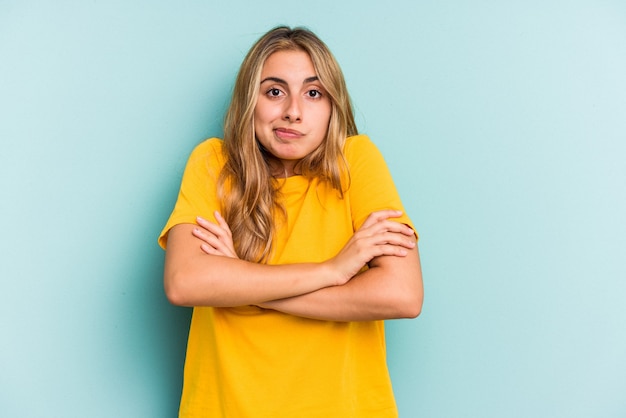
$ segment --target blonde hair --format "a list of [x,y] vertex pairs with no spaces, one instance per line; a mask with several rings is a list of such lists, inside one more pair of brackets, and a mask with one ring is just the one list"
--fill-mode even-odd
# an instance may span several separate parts
[[276,216],[280,214],[287,215],[277,201],[279,193],[278,183],[272,174],[269,161],[272,157],[261,146],[256,139],[254,127],[254,112],[259,92],[262,68],[268,57],[277,51],[298,50],[306,52],[310,57],[318,77],[331,103],[331,114],[326,137],[320,146],[298,163],[299,173],[306,177],[316,177],[332,186],[343,197],[342,179],[347,170],[343,154],[343,147],[346,137],[357,134],[351,103],[341,69],[327,46],[312,32],[303,28],[276,27],[263,35],[252,47],[243,61],[235,83],[232,99],[225,117],[224,128],[224,152],[227,160],[219,178],[218,188],[223,206],[223,215],[232,232],[234,245],[239,257],[248,261],[267,262],[272,250],[276,229]]

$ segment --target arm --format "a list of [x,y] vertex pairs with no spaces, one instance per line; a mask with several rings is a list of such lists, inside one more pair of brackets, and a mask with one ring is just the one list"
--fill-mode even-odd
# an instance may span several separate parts
[[401,318],[415,318],[421,311],[423,296],[423,287],[419,255],[417,246],[405,257],[383,256],[373,259],[368,270],[358,275],[345,285],[322,289],[305,295],[262,303],[261,307],[273,309],[294,315],[317,319],[343,321],[375,320]]
[[[336,257],[322,264],[330,266],[331,270],[342,272],[346,271],[342,264],[344,259],[351,258],[370,245],[363,245],[371,240],[371,236],[380,236],[376,242],[393,243],[388,253],[371,259],[368,271],[358,274],[356,270],[350,270],[349,277],[345,281],[352,279],[344,285],[329,287],[292,297],[258,303],[262,307],[309,318],[342,321],[368,320],[415,317],[420,313],[423,296],[423,289],[419,256],[412,229],[399,223],[386,220],[393,212],[397,217],[400,212],[390,211],[381,211],[371,214],[363,225],[353,236]],[[205,252],[216,256],[233,257],[232,240],[228,226],[220,216],[216,213],[217,225],[199,218],[200,226],[192,231],[193,235],[201,241],[194,244]]]
[[196,226],[192,224],[180,224],[173,227],[168,234],[164,273],[164,282],[165,292],[170,302],[176,305],[187,306],[213,306],[217,307],[238,306],[261,303],[268,300],[295,296],[337,284],[336,279],[337,275],[325,266],[319,263],[273,266],[248,262],[235,258],[204,253],[192,233]]
[[202,227],[191,224],[180,224],[173,227],[168,233],[165,265],[164,284],[167,297],[174,304],[188,306],[209,306],[222,307],[255,304],[302,295],[331,286],[338,286],[346,283],[367,263],[380,256],[406,257],[408,248],[413,248],[414,244],[407,236],[409,228],[387,218],[400,215],[398,211],[380,211],[370,217],[337,256],[322,263],[304,263],[284,265],[268,265],[239,260],[232,250],[232,238],[225,222],[216,213],[217,225],[199,218],[198,221]]

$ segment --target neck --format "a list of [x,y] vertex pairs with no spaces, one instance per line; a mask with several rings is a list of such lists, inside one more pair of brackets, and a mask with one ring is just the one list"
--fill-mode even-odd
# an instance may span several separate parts
[[285,178],[294,176],[302,174],[297,171],[297,161],[285,161],[273,160],[269,162],[271,175],[276,178]]

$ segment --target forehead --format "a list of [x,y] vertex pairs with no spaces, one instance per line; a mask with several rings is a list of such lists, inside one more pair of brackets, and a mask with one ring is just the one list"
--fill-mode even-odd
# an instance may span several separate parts
[[299,50],[286,50],[275,52],[268,57],[263,65],[261,73],[263,79],[268,76],[276,76],[287,77],[296,79],[298,78],[305,79],[317,75],[312,61],[309,55],[305,51]]

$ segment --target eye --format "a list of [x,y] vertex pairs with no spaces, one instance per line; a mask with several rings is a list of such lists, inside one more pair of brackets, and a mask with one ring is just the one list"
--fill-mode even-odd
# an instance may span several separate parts
[[279,97],[282,95],[282,91],[280,89],[276,88],[270,88],[266,93],[267,96],[272,97]]
[[322,95],[321,91],[316,89],[312,89],[307,92],[308,97],[313,98],[320,98]]

